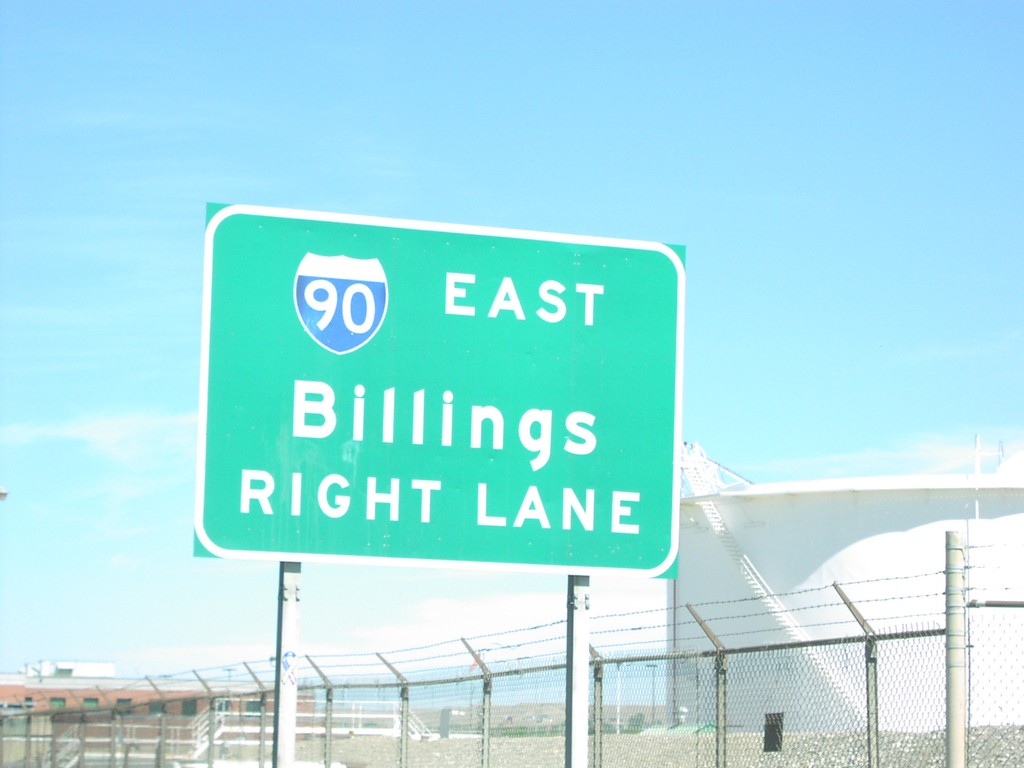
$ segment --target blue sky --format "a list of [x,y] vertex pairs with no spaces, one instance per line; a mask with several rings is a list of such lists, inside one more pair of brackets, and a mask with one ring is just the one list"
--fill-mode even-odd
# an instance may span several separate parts
[[[125,673],[173,671],[268,656],[273,648],[276,567],[191,557],[205,203],[241,203],[669,242],[687,245],[684,437],[755,482],[834,475],[968,470],[975,436],[1024,449],[1024,272],[1023,11],[1017,3],[390,3],[29,3],[0,3],[0,482],[11,494],[0,508],[0,672],[42,659],[114,660]],[[563,577],[308,565],[303,576],[303,638],[310,651],[405,647],[432,633],[445,638],[562,615]],[[660,604],[660,583],[597,583],[594,608]]]

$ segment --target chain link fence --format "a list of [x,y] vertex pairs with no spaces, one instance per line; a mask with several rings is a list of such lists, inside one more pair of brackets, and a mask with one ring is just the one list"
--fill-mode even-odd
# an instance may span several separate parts
[[[928,574],[939,609],[925,616],[907,611],[915,626],[869,633],[855,622],[829,624],[820,631],[831,637],[748,644],[750,632],[705,636],[693,622],[690,648],[666,642],[683,634],[660,612],[592,619],[590,764],[596,768],[816,766],[944,766],[946,745],[945,638],[942,612],[942,573]],[[382,654],[307,658],[300,684],[295,758],[303,767],[392,768],[561,768],[565,752],[565,623],[557,623]],[[97,697],[90,706],[9,713],[1,717],[0,768],[267,768],[271,767],[274,663],[267,661],[169,678],[147,679]],[[977,600],[969,610],[969,766],[1024,765],[1024,660],[1019,642],[1024,626],[1024,610]],[[744,608],[761,606],[770,614],[782,600],[797,605],[804,594],[746,601]],[[695,606],[706,615],[733,616],[737,606]],[[808,597],[820,613],[826,590]],[[709,619],[704,627],[727,626],[725,619]],[[848,610],[837,598],[828,608]]]
[[[1020,556],[1024,552],[1018,541],[1006,544],[971,547],[968,574],[970,590],[968,633],[969,659],[969,697],[968,766],[1024,766],[1024,652],[1020,643],[1024,635],[1024,604],[1012,598],[1020,595]],[[1014,551],[1018,558],[1006,557],[1007,551]],[[1010,649],[1012,652],[1000,652],[996,649]]]

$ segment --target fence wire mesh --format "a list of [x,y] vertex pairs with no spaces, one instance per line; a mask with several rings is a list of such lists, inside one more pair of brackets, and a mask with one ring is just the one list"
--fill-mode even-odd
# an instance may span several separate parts
[[[695,619],[666,622],[666,612],[641,612],[594,618],[592,628],[590,762],[594,768],[664,766],[753,768],[787,766],[943,766],[945,761],[945,655],[940,574],[929,575],[937,585],[931,591],[906,583],[913,610],[891,610],[893,584],[849,585],[861,602],[880,601],[900,628],[866,634],[831,590],[818,590],[699,607],[729,646],[714,647]],[[296,747],[300,768],[437,768],[444,767],[541,768],[565,765],[565,624],[556,623],[372,655],[308,657],[300,679]],[[7,714],[0,718],[0,768],[271,768],[274,662],[263,661],[121,684],[95,696]],[[1024,756],[1024,664],[1018,639],[1024,631],[1024,610],[977,607],[969,609],[969,766],[1023,765]],[[797,639],[776,614],[783,604],[816,616],[833,636],[818,640]]]
[[[972,609],[969,630],[970,655],[969,670],[970,681],[968,706],[970,727],[968,745],[969,765],[1024,765],[1024,653],[1007,654],[991,651],[996,648],[1019,647],[1024,633],[1024,608],[1016,607],[1004,608],[985,607]],[[1006,695],[1006,691],[1014,691],[1017,695]]]

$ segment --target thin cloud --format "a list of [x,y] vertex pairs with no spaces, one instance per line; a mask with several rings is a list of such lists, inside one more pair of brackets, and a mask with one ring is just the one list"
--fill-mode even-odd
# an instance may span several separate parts
[[[746,465],[743,469],[750,475],[770,475],[774,477],[793,479],[913,474],[973,473],[975,468],[975,446],[973,441],[965,440],[962,432],[955,435],[945,434],[920,435],[905,445],[892,448],[870,447],[857,451],[772,461]],[[1014,439],[1002,442],[1002,454],[1007,458],[1024,449],[1024,438],[1019,437],[1024,431],[1018,427],[986,431],[989,435],[1006,434],[1015,435]],[[985,441],[983,434],[982,451],[982,470],[989,473],[997,467],[998,440]]]
[[[519,593],[468,599],[428,598],[415,603],[401,622],[356,628],[346,637],[349,649],[355,652],[378,652],[456,640],[456,632],[498,650],[513,645],[528,634],[530,627],[542,627],[538,634],[545,642],[539,643],[531,634],[529,647],[555,653],[564,651],[564,627],[554,626],[566,620],[566,604],[559,593]],[[622,579],[614,583],[595,578],[591,588],[592,631],[603,630],[600,639],[595,635],[594,646],[615,641],[615,633],[628,625],[636,640],[636,623],[650,624],[657,639],[663,639],[664,630],[665,586],[660,580]],[[639,613],[647,614],[645,618],[636,618]]]
[[[138,413],[113,416],[89,416],[62,423],[40,424],[11,424],[0,427],[0,445],[31,452],[40,456],[61,455],[74,456],[78,450],[98,460],[77,482],[74,493],[77,501],[92,499],[103,511],[96,520],[109,522],[106,516],[115,515],[119,522],[117,526],[103,526],[105,539],[117,531],[123,537],[129,531],[144,532],[149,526],[136,519],[130,524],[120,518],[124,510],[139,509],[139,500],[156,497],[182,487],[183,482],[190,481],[194,464],[196,439],[196,417],[195,413],[175,414]],[[81,462],[68,457],[69,466],[80,466]]]
[[13,424],[0,427],[0,443],[17,447],[45,441],[73,441],[83,443],[88,450],[117,464],[125,466],[146,466],[170,453],[187,455],[193,453],[197,420],[196,413],[169,415],[139,413],[114,416],[90,416],[59,424]]

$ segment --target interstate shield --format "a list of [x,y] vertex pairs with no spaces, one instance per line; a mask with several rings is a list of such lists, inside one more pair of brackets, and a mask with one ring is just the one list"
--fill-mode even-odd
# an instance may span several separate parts
[[388,294],[386,276],[379,259],[358,259],[342,255],[328,256],[307,253],[298,266],[294,287],[295,306],[300,321],[311,338],[324,348],[338,355],[353,352],[368,343],[380,328],[387,310]]

